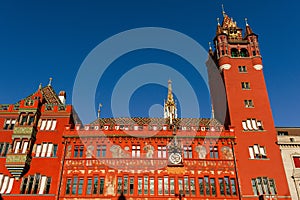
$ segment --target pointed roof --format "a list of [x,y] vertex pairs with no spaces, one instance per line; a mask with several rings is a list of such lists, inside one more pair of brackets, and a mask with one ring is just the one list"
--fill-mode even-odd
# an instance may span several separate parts
[[172,92],[172,81],[170,80],[168,80],[168,90],[167,103],[172,104],[174,104],[174,100]]

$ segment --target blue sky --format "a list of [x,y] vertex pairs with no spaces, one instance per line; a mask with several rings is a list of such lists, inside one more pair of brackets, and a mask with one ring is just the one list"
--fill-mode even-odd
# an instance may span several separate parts
[[[274,118],[276,126],[300,126],[299,114],[300,110],[299,102],[300,98],[298,80],[300,76],[300,71],[298,50],[299,42],[297,38],[300,28],[299,24],[300,16],[298,11],[300,5],[299,1],[271,1],[267,0],[239,1],[213,1],[209,0],[203,1],[195,0],[185,1],[181,0],[121,1],[77,1],[0,1],[0,58],[1,74],[0,85],[2,93],[0,103],[13,103],[35,91],[40,83],[44,85],[48,84],[49,77],[53,77],[53,86],[57,92],[64,89],[67,93],[67,102],[72,103],[72,98],[73,87],[77,72],[88,54],[101,42],[114,35],[127,30],[143,27],[161,27],[175,30],[192,38],[208,50],[208,42],[212,41],[216,30],[216,18],[222,18],[221,11],[221,3],[225,6],[226,13],[235,19],[240,27],[245,28],[244,18],[246,17],[254,32],[259,35],[260,48],[263,58],[265,77]],[[196,93],[201,105],[201,116],[206,117],[210,115],[209,94],[201,79],[185,61],[168,52],[157,50],[139,50],[123,55],[109,67],[102,80],[103,84],[98,85],[95,101],[103,103],[101,117],[111,117],[110,98],[112,90],[121,75],[137,65],[155,62],[171,66],[178,70],[191,84]],[[158,84],[145,84],[136,90],[129,101],[129,109],[132,116],[147,116],[150,108],[154,110],[161,107],[152,105],[161,104],[166,95],[166,88]],[[188,66],[184,70],[178,68]],[[177,80],[173,80],[174,86]]]

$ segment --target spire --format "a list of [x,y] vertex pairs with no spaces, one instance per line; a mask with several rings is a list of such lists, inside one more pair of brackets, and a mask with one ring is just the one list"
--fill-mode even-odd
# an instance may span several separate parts
[[52,81],[52,77],[50,77],[49,80],[48,86],[51,86]]
[[226,14],[223,3],[222,6],[222,14],[225,19]]
[[220,24],[220,20],[221,19],[217,18],[217,24],[218,22],[217,27],[216,35],[218,35],[222,34],[222,28]]
[[99,103],[98,110],[98,114],[97,118],[100,119],[100,114],[102,105],[103,104]]
[[211,42],[207,43],[209,44],[209,54],[212,55],[213,55],[213,50],[212,49]]
[[246,35],[250,35],[254,33],[253,32],[250,26],[249,26],[247,18],[245,18],[246,28]]
[[170,79],[168,82],[168,96],[167,101],[170,102],[174,102],[172,91],[172,82]]
[[176,104],[173,97],[172,90],[172,82],[170,79],[168,82],[168,94],[167,99],[164,103],[164,118],[169,119],[169,123],[172,124],[173,124],[174,119],[178,118],[177,117],[177,111]]
[[41,90],[42,88],[42,82],[41,84],[40,82],[39,87],[38,89]]

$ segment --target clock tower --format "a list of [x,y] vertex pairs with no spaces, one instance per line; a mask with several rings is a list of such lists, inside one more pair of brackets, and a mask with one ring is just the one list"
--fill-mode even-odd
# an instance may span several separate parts
[[[234,148],[236,158],[237,170],[239,182],[240,194],[242,199],[280,199],[290,199],[290,195],[281,158],[279,149],[276,143],[276,132],[274,124],[269,100],[263,73],[263,63],[258,41],[258,36],[252,30],[246,19],[245,34],[236,22],[223,11],[223,20],[221,24],[218,18],[216,35],[214,41],[215,51],[210,50],[210,62],[214,62],[218,68],[224,82],[227,101],[227,118],[225,121],[225,127],[234,127],[236,135],[236,144]],[[217,104],[218,101],[215,97],[219,94],[212,94],[213,102]],[[215,109],[216,114],[222,111]],[[212,84],[210,88],[216,88]],[[215,108],[219,108],[216,104]]]

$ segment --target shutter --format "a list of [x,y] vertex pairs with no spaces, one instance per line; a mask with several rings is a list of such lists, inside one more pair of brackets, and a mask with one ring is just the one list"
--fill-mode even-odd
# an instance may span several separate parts
[[255,129],[253,130],[258,130],[257,123],[255,119],[250,120],[252,121],[252,127]]
[[249,147],[249,152],[251,160],[252,159],[254,159],[254,156],[253,147]]
[[17,141],[16,144],[14,153],[18,153],[20,146],[21,142],[19,141]]
[[22,153],[24,153],[22,154],[26,153],[27,147],[28,149],[28,143],[30,142],[26,141],[25,141],[23,145]]
[[47,148],[48,143],[47,145],[47,143],[43,143],[42,146],[42,148],[41,157],[45,157]]
[[0,192],[0,194],[4,194],[4,193],[6,190],[8,185],[9,177],[7,176],[5,176],[4,179]]
[[43,176],[42,175],[40,188],[38,194],[43,194],[46,186],[46,182],[47,178],[46,176]]
[[47,120],[46,130],[50,130],[52,120]]
[[247,122],[247,126],[249,130],[253,130],[250,119],[246,119],[248,120],[245,122]]
[[254,146],[254,152],[255,154],[259,154],[259,150],[258,145],[254,145],[253,148]]
[[10,194],[11,191],[13,186],[14,180],[14,178],[10,178],[8,187],[6,193],[6,194]]
[[51,157],[51,154],[53,149],[53,145],[51,142],[49,145],[48,143],[47,156],[45,157]]
[[41,125],[40,130],[44,130],[46,125],[47,120],[42,120],[42,124]]
[[53,130],[51,131],[55,130],[57,122],[55,118],[52,122],[51,130]]
[[37,145],[35,157],[40,157],[41,150],[42,146],[40,143],[39,145]]
[[260,147],[259,150],[260,148],[260,154],[264,156],[266,156],[265,150],[264,147]]

